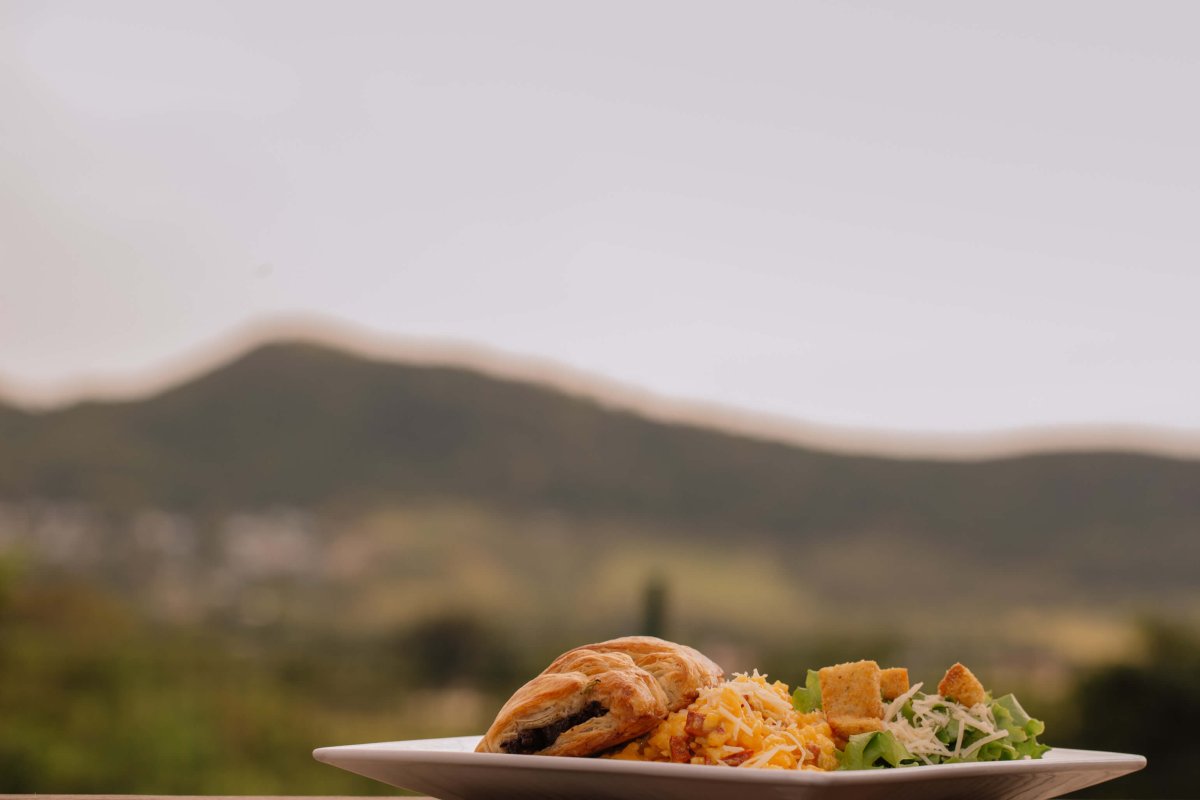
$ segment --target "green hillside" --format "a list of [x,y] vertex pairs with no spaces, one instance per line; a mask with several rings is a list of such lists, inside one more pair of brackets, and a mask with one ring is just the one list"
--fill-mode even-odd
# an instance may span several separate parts
[[282,502],[315,508],[346,501],[468,497],[506,506],[552,508],[579,515],[619,515],[689,524],[699,530],[723,530],[733,526],[799,536],[879,527],[1004,546],[1083,537],[1096,544],[1136,531],[1141,541],[1194,531],[1200,516],[1200,463],[1129,454],[1107,453],[1044,455],[977,463],[913,461],[834,455],[692,427],[662,424],[530,384],[493,379],[467,370],[376,362],[313,345],[283,344],[264,347],[201,378],[146,400],[121,403],[87,403],[43,414],[0,414],[5,446],[0,468],[0,496],[72,498],[116,508],[145,504],[185,509],[232,508]]

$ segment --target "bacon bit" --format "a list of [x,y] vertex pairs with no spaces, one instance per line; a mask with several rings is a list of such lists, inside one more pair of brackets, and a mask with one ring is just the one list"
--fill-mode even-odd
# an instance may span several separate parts
[[686,763],[690,762],[691,754],[685,737],[677,736],[671,736],[669,742],[672,762],[681,763]]
[[750,750],[744,750],[741,752],[733,754],[722,759],[724,763],[730,766],[736,767],[752,757],[754,755],[754,751]]
[[689,735],[695,737],[699,737],[705,735],[704,726],[705,715],[692,711],[688,711],[686,722],[683,730]]
[[811,757],[811,759],[814,763],[819,762],[821,753],[820,749],[816,744],[808,743],[804,748]]

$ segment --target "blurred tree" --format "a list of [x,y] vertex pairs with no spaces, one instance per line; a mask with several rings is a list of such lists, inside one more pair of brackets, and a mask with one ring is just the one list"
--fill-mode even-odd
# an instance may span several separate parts
[[[12,560],[6,554],[0,553],[0,630],[2,630],[7,616],[15,581],[15,571]],[[4,637],[0,635],[0,653],[3,649]]]
[[439,687],[468,685],[493,690],[497,687],[507,687],[513,680],[514,659],[506,643],[506,638],[478,617],[464,612],[449,611],[422,620],[399,637],[400,654],[410,667],[414,683]]
[[1196,797],[1195,756],[1188,731],[1200,713],[1200,639],[1192,631],[1159,621],[1144,623],[1145,657],[1141,660],[1109,665],[1082,675],[1071,695],[1077,718],[1072,745],[1092,749],[1145,754],[1149,763],[1145,770],[1110,784],[1102,784],[1080,794],[1089,797],[1128,797],[1181,798]]
[[668,588],[665,578],[660,574],[655,573],[647,579],[643,592],[643,613],[642,632],[646,635],[667,638]]

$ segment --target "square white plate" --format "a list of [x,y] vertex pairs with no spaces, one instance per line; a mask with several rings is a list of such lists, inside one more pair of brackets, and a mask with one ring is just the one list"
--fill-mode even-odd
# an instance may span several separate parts
[[955,764],[880,770],[826,772],[763,770],[605,759],[474,753],[479,736],[462,737],[327,747],[314,750],[315,759],[397,787],[424,793],[443,800],[568,800],[724,800],[748,796],[786,800],[941,800],[968,797],[978,800],[1039,800],[1059,796],[1144,768],[1146,759],[1138,755],[1054,748],[1039,760]]

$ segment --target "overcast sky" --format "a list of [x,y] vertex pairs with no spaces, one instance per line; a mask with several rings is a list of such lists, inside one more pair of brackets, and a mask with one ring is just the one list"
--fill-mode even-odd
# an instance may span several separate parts
[[935,431],[972,431],[1062,423],[1123,423],[1200,428],[1200,3],[420,3],[81,3],[0,1],[0,379],[29,395],[49,396],[81,377],[144,375],[247,323],[281,314],[312,313],[395,336],[445,338],[553,361],[658,393],[836,425]]

